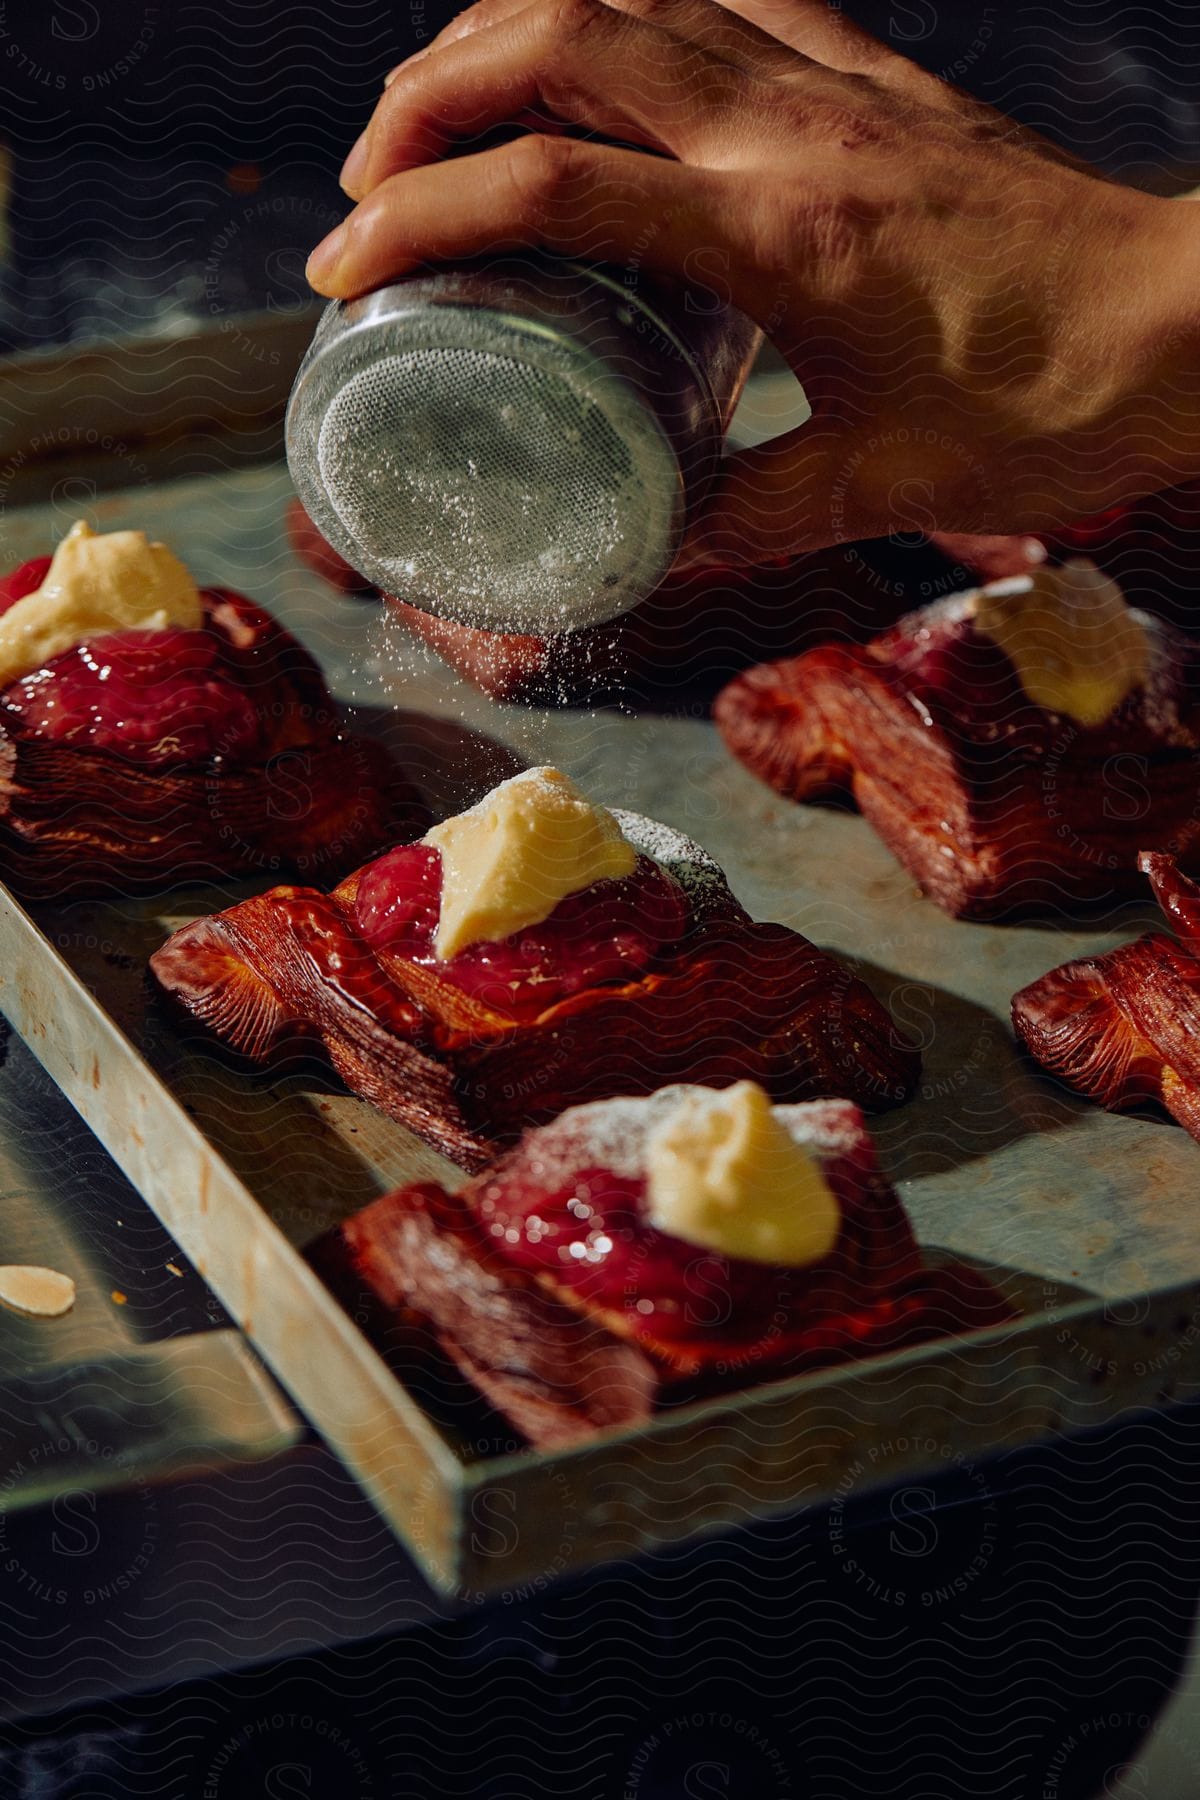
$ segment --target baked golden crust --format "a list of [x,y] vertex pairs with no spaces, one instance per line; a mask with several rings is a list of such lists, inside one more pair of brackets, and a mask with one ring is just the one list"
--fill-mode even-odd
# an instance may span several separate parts
[[1151,1104],[1160,1105],[1200,1140],[1200,961],[1196,931],[1200,918],[1200,892],[1167,855],[1152,852],[1141,859],[1166,914],[1180,929],[1183,941],[1155,932],[1107,953],[1062,964],[1017,993],[1012,1002],[1013,1025],[1018,1039],[1043,1068],[1070,1087],[1118,1113]]
[[[1195,648],[1168,627],[1156,625],[1154,690],[1129,698],[1102,727],[1087,729],[1029,702],[1000,647],[971,640],[969,623],[948,602],[916,614],[865,647],[832,645],[740,674],[718,697],[714,716],[728,748],[761,779],[793,801],[850,796],[884,842],[932,900],[953,916],[992,919],[1132,896],[1141,891],[1136,855],[1149,844],[1183,856],[1200,838],[1200,679]],[[939,669],[918,668],[912,646],[941,632],[949,642]]]
[[[352,1090],[406,1125],[464,1167],[477,1169],[528,1124],[578,1102],[685,1081],[723,1085],[737,1079],[756,1079],[780,1102],[838,1093],[876,1111],[906,1099],[919,1073],[919,1057],[869,990],[846,966],[786,927],[750,921],[705,853],[690,845],[690,929],[636,981],[586,988],[526,1020],[504,1016],[439,976],[436,969],[372,947],[355,924],[356,873],[327,896],[312,888],[283,887],[181,928],[150,960],[158,984],[194,1018],[236,1050],[259,1062],[298,1046],[321,1051]],[[663,834],[655,827],[622,814],[627,835],[644,850]],[[675,875],[687,860],[681,851],[670,865]]]

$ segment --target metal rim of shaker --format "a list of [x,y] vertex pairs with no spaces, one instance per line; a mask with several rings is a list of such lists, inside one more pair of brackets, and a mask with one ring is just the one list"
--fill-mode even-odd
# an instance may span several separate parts
[[714,419],[719,424],[720,412],[713,387],[703,366],[695,357],[690,349],[654,307],[635,291],[631,291],[614,280],[604,265],[573,263],[570,266],[588,274],[626,304],[636,308],[649,318],[676,352],[704,394]]
[[[326,314],[333,313],[333,325],[322,335],[319,327],[298,373],[285,414],[285,446],[290,470],[306,509],[333,548],[383,592],[399,599],[381,564],[373,556],[367,559],[374,567],[361,567],[363,547],[346,525],[321,480],[297,478],[296,463],[307,464],[309,456],[293,457],[293,438],[298,435],[296,421],[319,377],[327,354],[346,338],[369,332],[383,323],[420,315],[431,304],[469,316],[483,309],[449,296],[425,295],[409,304],[390,302],[386,310],[367,310],[389,289],[385,287],[350,302],[334,302]],[[687,491],[677,450],[651,407],[647,406],[632,384],[618,378],[650,433],[666,451],[674,471],[665,543],[673,549],[657,569],[655,580],[637,598],[598,618],[582,620],[576,630],[619,618],[651,593],[670,569],[687,521]],[[490,308],[494,316],[517,334],[562,343],[549,324]],[[568,338],[569,353],[581,364],[591,364],[611,380],[613,374],[590,348]],[[478,628],[496,632],[529,632],[529,620],[497,618]],[[432,616],[454,620],[454,614],[434,603],[419,608]],[[690,369],[700,373],[693,359],[681,346],[681,354]],[[715,404],[706,379],[701,386],[709,404]],[[348,310],[362,306],[361,315],[347,320]],[[589,265],[570,265],[592,275]],[[674,335],[663,327],[665,334],[675,343]]]

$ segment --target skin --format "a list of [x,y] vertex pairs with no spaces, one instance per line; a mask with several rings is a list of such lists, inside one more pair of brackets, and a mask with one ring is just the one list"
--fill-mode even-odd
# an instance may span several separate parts
[[729,458],[685,549],[685,561],[750,561],[898,531],[1037,532],[1200,474],[1200,208],[1123,189],[887,49],[820,0],[738,0],[737,10],[700,0],[482,0],[393,73],[342,174],[354,211],[313,253],[308,278],[322,294],[349,299],[428,262],[530,246],[688,280],[732,301],[757,320],[802,380],[815,412],[811,422],[769,446]]

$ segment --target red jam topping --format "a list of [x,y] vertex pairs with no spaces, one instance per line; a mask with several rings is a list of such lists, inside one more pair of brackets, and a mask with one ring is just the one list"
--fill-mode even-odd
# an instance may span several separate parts
[[1013,665],[998,644],[977,630],[969,617],[956,617],[948,610],[933,608],[900,621],[884,636],[874,653],[893,671],[918,707],[928,708],[943,728],[984,742],[1004,739],[1012,748],[1012,740],[1032,731],[1040,734],[1042,714],[1024,693]]
[[623,1178],[603,1169],[589,1169],[549,1192],[538,1192],[526,1169],[518,1182],[499,1179],[485,1189],[477,1205],[482,1224],[508,1258],[533,1273],[547,1274],[591,1304],[623,1315],[636,1333],[673,1344],[718,1335],[728,1344],[754,1342],[779,1331],[781,1319],[790,1319],[798,1289],[813,1282],[812,1270],[776,1268],[686,1244],[647,1224],[644,1214],[642,1178]]
[[[121,631],[98,636],[67,651],[0,691],[0,726],[20,737],[108,752],[147,768],[220,758],[240,759],[268,749],[268,737],[279,735],[277,720],[264,721],[273,671],[254,666],[254,656],[239,642],[239,628],[263,615],[240,601],[231,614],[229,605],[218,606],[202,630]],[[0,615],[43,584],[51,559],[33,559],[0,580]],[[252,673],[258,691],[252,691],[245,678]]]
[[682,888],[650,859],[640,855],[631,876],[618,880],[601,880],[561,901],[547,919],[498,942],[473,944],[445,961],[436,960],[433,947],[441,900],[441,857],[433,846],[418,844],[395,849],[368,866],[360,875],[356,903],[357,924],[363,935],[376,948],[433,968],[442,979],[497,1011],[515,1018],[531,1018],[574,993],[603,984],[633,980],[644,973],[662,948],[677,941],[687,928],[690,910]]
[[52,559],[48,557],[38,557],[30,560],[0,578],[0,616],[7,612],[16,602],[40,588],[50,568]]
[[[973,618],[951,600],[905,617],[868,648],[866,654],[886,671],[927,724],[936,724],[969,751],[1041,754],[1047,747],[1047,713],[1024,689],[1014,664],[999,643],[976,626]],[[1115,735],[1126,744],[1134,733],[1156,748],[1165,730],[1178,730],[1180,719],[1189,717],[1200,693],[1200,656],[1190,642],[1173,635],[1169,659],[1152,653],[1150,679],[1135,688],[1099,725],[1080,726],[1067,719],[1066,728]],[[1055,735],[1063,731],[1062,723],[1053,725]]]
[[244,758],[259,745],[260,729],[253,696],[232,679],[222,664],[220,640],[211,631],[173,628],[159,631],[120,632],[97,637],[52,659],[48,665],[12,683],[0,696],[0,723],[24,737],[112,752],[143,766],[202,761],[218,756]]

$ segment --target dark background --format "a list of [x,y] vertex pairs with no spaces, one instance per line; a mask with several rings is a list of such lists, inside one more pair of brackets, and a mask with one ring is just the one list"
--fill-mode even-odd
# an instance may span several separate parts
[[[355,0],[349,4],[291,5],[275,0],[104,0],[8,0],[0,9],[0,84],[4,137],[10,146],[9,253],[0,268],[0,352],[140,332],[182,330],[190,321],[258,307],[296,308],[309,297],[302,277],[305,254],[346,209],[335,180],[341,161],[371,112],[388,67],[429,40],[458,9],[452,0]],[[1153,6],[1061,0],[1056,6],[973,0],[853,0],[846,9],[894,46],[1094,161],[1119,178],[1170,190],[1200,179],[1200,7],[1177,0]]]
[[[0,1737],[0,1800],[100,1800],[104,1795],[203,1795],[222,1744],[242,1743],[246,1760],[220,1793],[532,1800],[534,1794],[641,1800],[889,1797],[893,1800],[1044,1800],[1118,1794],[1145,1727],[1179,1675],[1195,1619],[1199,1408],[997,1461],[984,1499],[942,1494],[939,1530],[952,1569],[968,1559],[992,1504],[998,1549],[985,1582],[947,1613],[889,1615],[849,1594],[822,1515],[784,1522],[570,1587],[539,1602],[411,1628],[405,1635],[235,1672],[256,1654],[252,1632],[228,1655],[230,1674],[49,1716],[58,1646],[31,1645],[19,1619],[0,1619],[15,1670]],[[0,353],[148,332],[165,335],[248,308],[294,311],[308,303],[304,255],[346,209],[335,175],[393,63],[428,40],[457,9],[453,4],[289,4],[287,0],[154,4],[149,0],[0,0],[1,135],[10,148],[9,247],[0,265]],[[846,9],[903,51],[1125,179],[1171,192],[1200,180],[1200,5],[857,0]],[[338,1602],[359,1583],[402,1592],[402,1556],[347,1477],[305,1540],[292,1476],[264,1471],[240,1511],[232,1486],[174,1490],[180,1566],[203,1519],[238,1585],[270,1616],[314,1570],[327,1587],[312,1614],[332,1642]],[[309,1712],[362,1747],[352,1768],[326,1735],[315,1750],[273,1718]],[[208,1668],[191,1604],[162,1602],[161,1630]],[[854,1521],[856,1554],[869,1567],[878,1500]],[[1192,1736],[1177,1758],[1195,1777],[1151,1800],[1200,1794]],[[719,1721],[681,1738],[669,1728],[699,1710]],[[41,1718],[18,1722],[36,1687]]]

